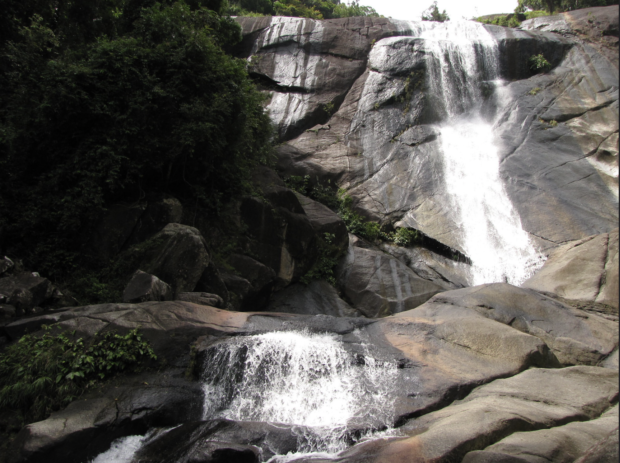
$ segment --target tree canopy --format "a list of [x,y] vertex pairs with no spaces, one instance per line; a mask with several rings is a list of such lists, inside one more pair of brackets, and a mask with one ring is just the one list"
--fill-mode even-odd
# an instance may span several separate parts
[[270,14],[282,16],[291,16],[304,17],[316,19],[327,19],[358,16],[372,16],[376,17],[380,15],[371,7],[361,5],[356,0],[348,4],[342,3],[336,0],[231,0],[228,12],[234,15],[263,14]]
[[569,11],[590,7],[602,6],[606,6],[618,4],[618,0],[519,0],[518,5],[514,12],[521,13],[527,10],[544,10],[550,13]]
[[[253,166],[265,160],[270,150],[271,124],[262,107],[263,98],[248,77],[245,61],[231,57],[223,50],[240,40],[240,28],[234,21],[205,6],[209,1],[155,3],[148,0],[102,0],[91,2],[60,0],[33,0],[27,12],[20,1],[9,2],[13,12],[0,45],[0,172],[0,245],[50,275],[66,273],[84,256],[84,238],[109,203],[138,201],[148,193],[171,194],[216,212],[227,199],[243,192]],[[83,23],[72,23],[73,7],[85,18]]]
[[446,11],[440,12],[437,5],[437,1],[434,1],[432,5],[428,9],[423,12],[422,17],[422,21],[435,21],[442,22],[447,21],[450,19]]

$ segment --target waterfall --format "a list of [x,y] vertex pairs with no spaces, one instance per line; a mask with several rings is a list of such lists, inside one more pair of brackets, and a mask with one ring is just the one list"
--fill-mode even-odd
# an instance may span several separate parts
[[393,426],[394,410],[392,390],[396,383],[397,367],[394,363],[377,360],[367,352],[355,354],[348,352],[336,335],[295,332],[272,332],[259,335],[237,337],[218,344],[210,349],[204,367],[203,380],[204,400],[204,420],[219,417],[240,421],[259,421],[304,426],[303,435],[298,436],[300,453],[317,452],[336,453],[350,446],[351,430],[378,430]]
[[439,112],[443,114],[444,121],[438,125],[443,156],[445,185],[452,207],[452,218],[459,228],[461,246],[472,261],[470,280],[471,285],[504,281],[518,286],[544,263],[544,258],[535,248],[527,232],[523,230],[520,219],[507,194],[500,173],[500,161],[492,124],[481,115],[481,108],[485,92],[490,93],[499,82],[499,56],[497,43],[482,25],[469,21],[451,21],[420,31],[420,37],[424,39],[427,56],[427,90],[440,104]]

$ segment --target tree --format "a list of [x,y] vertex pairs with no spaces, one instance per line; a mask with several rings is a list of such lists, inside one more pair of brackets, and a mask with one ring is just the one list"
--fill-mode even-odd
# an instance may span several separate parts
[[423,12],[422,17],[422,21],[435,21],[442,22],[447,21],[450,19],[446,11],[440,12],[437,5],[437,1],[434,1],[432,5],[428,9]]

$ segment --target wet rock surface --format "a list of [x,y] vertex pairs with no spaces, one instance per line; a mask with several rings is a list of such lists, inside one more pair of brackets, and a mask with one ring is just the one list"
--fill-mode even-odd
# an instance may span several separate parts
[[[447,407],[410,422],[401,427],[402,432],[412,436],[402,439],[380,440],[354,447],[340,456],[339,461],[356,462],[390,461],[395,462],[453,461],[462,459],[467,453],[483,448],[509,434],[563,425],[567,422],[589,420],[598,417],[613,405],[617,388],[616,378],[611,371],[595,367],[572,367],[558,370],[535,369],[527,371],[508,379],[497,380],[474,391],[466,398]],[[472,455],[468,461],[479,461]],[[534,440],[530,443],[535,448]]]
[[[34,329],[44,323],[59,322],[58,329],[76,329],[80,335],[89,336],[112,329],[131,329],[139,326],[157,353],[174,368],[149,379],[134,379],[135,384],[119,394],[112,389],[87,401],[80,401],[45,421],[30,425],[19,435],[19,462],[29,455],[79,455],[80,442],[100,442],[103,448],[117,437],[134,433],[143,434],[149,426],[171,426],[190,421],[190,415],[200,412],[201,395],[199,382],[174,379],[186,363],[189,343],[203,335],[196,348],[198,365],[205,361],[204,353],[230,337],[281,331],[331,333],[342,336],[346,350],[354,356],[366,355],[395,365],[391,396],[396,423],[407,433],[417,429],[430,430],[399,445],[389,440],[358,444],[338,457],[342,461],[373,461],[381,455],[400,455],[404,448],[435,448],[433,438],[448,442],[438,455],[464,454],[468,451],[480,450],[514,432],[566,425],[573,421],[595,419],[617,400],[617,372],[597,367],[573,367],[551,370],[543,368],[559,367],[563,352],[554,347],[555,338],[524,328],[532,315],[539,319],[547,313],[554,328],[538,325],[576,344],[613,342],[600,334],[618,327],[599,324],[589,338],[584,338],[589,318],[576,316],[579,312],[531,291],[499,284],[440,293],[421,307],[375,321],[363,317],[354,318],[276,313],[238,313],[180,301],[90,306],[29,319],[27,327]],[[256,445],[257,440],[235,433],[194,440],[192,432],[177,431],[185,436],[176,449],[188,457],[225,448],[249,457],[247,445]],[[474,417],[489,410],[497,417],[487,428],[473,430],[477,447],[461,444],[471,439],[461,429],[469,428],[472,422],[488,422]],[[251,429],[264,436],[272,436],[270,424],[258,423]],[[24,320],[7,326],[16,337],[27,326]],[[517,411],[530,410],[524,426],[522,418],[512,418]],[[507,323],[509,317],[523,318],[523,326]],[[457,415],[466,424],[447,425]],[[123,410],[127,403],[127,415],[116,415],[117,410]],[[562,388],[571,389],[572,398],[562,392]],[[249,424],[240,423],[234,428],[245,429]],[[515,399],[497,399],[507,394]],[[115,413],[106,418],[110,406]],[[161,411],[163,423],[156,418]],[[555,311],[562,311],[562,317],[557,317]],[[456,398],[463,401],[451,405]]]

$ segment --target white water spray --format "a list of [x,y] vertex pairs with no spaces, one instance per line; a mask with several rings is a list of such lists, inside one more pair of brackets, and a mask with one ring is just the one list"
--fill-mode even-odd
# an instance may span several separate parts
[[420,36],[425,39],[425,50],[429,57],[427,63],[427,78],[429,93],[440,100],[446,121],[438,126],[443,154],[446,187],[452,203],[454,221],[459,225],[462,248],[472,261],[470,283],[474,285],[503,281],[518,285],[531,276],[544,262],[544,257],[537,252],[528,234],[523,230],[519,216],[508,197],[499,171],[500,161],[492,124],[484,119],[480,113],[484,89],[490,91],[499,78],[499,56],[497,43],[482,25],[469,21],[445,23],[421,32]]
[[240,421],[262,421],[307,427],[300,436],[298,452],[321,452],[336,453],[348,447],[352,429],[379,429],[392,426],[394,415],[392,390],[396,385],[397,366],[392,362],[378,361],[366,353],[354,355],[346,351],[336,335],[293,332],[273,332],[260,335],[234,338],[211,348],[204,370],[203,386],[205,394],[204,419],[219,417]]

